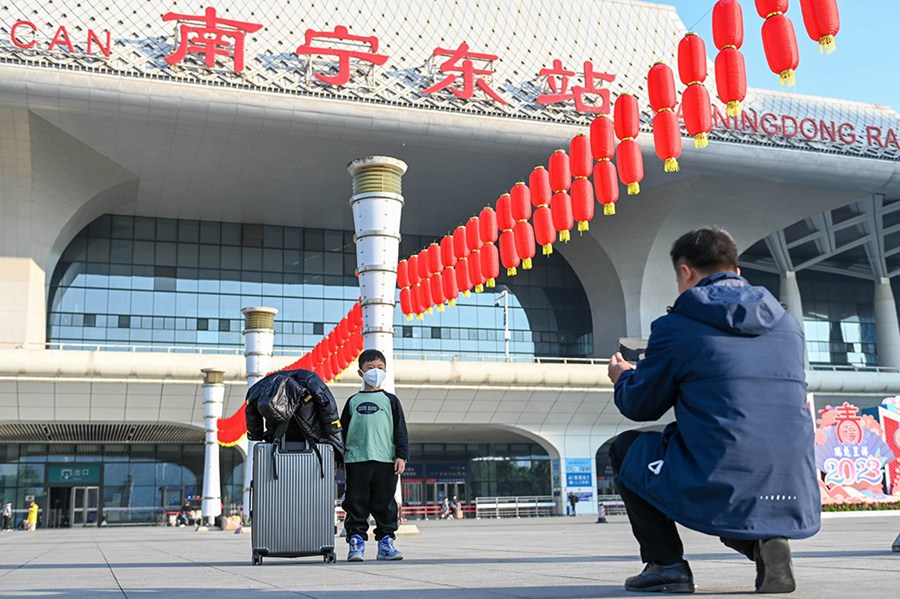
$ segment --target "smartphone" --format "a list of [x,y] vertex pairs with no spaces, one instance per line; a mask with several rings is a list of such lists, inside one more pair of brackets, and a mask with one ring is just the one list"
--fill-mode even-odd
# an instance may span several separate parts
[[622,354],[623,358],[630,363],[635,364],[643,359],[647,344],[647,340],[635,338],[620,338],[618,342],[618,352]]

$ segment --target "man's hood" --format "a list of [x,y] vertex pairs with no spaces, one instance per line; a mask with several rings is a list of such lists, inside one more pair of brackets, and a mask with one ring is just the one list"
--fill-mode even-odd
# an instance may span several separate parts
[[765,334],[778,324],[785,314],[785,310],[775,297],[765,288],[751,285],[743,278],[733,273],[722,272],[711,275],[703,279],[694,287],[681,294],[670,311],[730,333],[747,336],[757,336]]

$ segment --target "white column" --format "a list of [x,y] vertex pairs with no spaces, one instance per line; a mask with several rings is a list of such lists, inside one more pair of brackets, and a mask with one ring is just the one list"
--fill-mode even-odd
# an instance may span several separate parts
[[353,194],[350,200],[354,218],[356,250],[363,320],[362,332],[365,349],[377,349],[383,353],[387,361],[387,379],[382,387],[389,392],[394,392],[393,343],[393,316],[396,294],[396,273],[399,250],[401,213],[404,203],[401,187],[401,178],[408,168],[404,162],[390,157],[374,156],[352,161],[347,168],[353,179]]
[[880,278],[875,281],[874,306],[876,333],[877,358],[879,366],[894,367],[900,367],[900,327],[898,321],[896,304],[889,278]]
[[[248,389],[271,371],[275,332],[274,327],[274,318],[279,310],[269,307],[246,307],[241,310],[245,318],[245,325],[243,330],[244,340]],[[245,439],[245,460],[243,494],[242,500],[244,524],[248,521],[250,510],[250,484],[252,479],[253,465],[253,449],[256,442]]]
[[219,450],[217,434],[217,421],[222,415],[224,397],[223,370],[207,368],[202,370],[204,375],[203,392],[203,398],[205,429],[205,453],[201,511],[203,520],[209,525],[213,524],[215,518],[221,514],[221,492]]
[[[384,354],[387,365],[387,376],[381,388],[391,393],[395,393],[395,383],[393,355],[393,316],[396,298],[401,216],[404,200],[402,195],[401,180],[407,169],[405,162],[389,157],[373,156],[352,161],[347,168],[353,179],[353,194],[350,201],[354,219],[357,264],[363,320],[362,332],[365,349],[377,349]],[[399,507],[403,504],[401,479],[399,476],[395,496]]]
[[803,312],[802,303],[796,272],[792,271],[785,271],[780,274],[780,279],[779,300],[787,306],[787,311],[790,313],[803,325]]

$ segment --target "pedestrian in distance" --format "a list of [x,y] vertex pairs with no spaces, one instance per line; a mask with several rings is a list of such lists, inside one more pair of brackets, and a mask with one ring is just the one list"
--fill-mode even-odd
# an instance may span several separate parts
[[576,505],[579,500],[578,496],[573,492],[569,491],[567,496],[570,507],[570,513],[569,515],[573,517],[576,516]]
[[31,501],[28,508],[27,516],[25,522],[25,530],[32,532],[36,530],[38,520],[39,506],[36,501]]
[[643,572],[626,580],[625,588],[630,591],[694,592],[694,582],[675,523],[712,535],[756,563],[756,592],[767,593],[793,592],[795,585],[788,538],[809,538],[820,529],[820,497],[815,469],[812,420],[806,401],[804,336],[800,325],[765,288],[752,286],[739,274],[736,245],[726,230],[702,227],[675,240],[671,253],[679,295],[667,314],[653,322],[644,358],[633,365],[617,354],[610,359],[608,373],[615,386],[614,401],[621,413],[633,421],[656,421],[672,407],[676,419],[661,432],[626,431],[616,437],[610,449],[611,466],[645,565]]
[[462,505],[458,498],[458,496],[454,494],[452,498],[449,503],[449,507],[452,514],[455,519],[460,520],[463,518]]
[[13,516],[12,503],[10,502],[4,502],[2,509],[2,530],[6,531],[12,529],[12,520]]
[[399,476],[403,474],[409,454],[408,432],[402,407],[398,397],[381,389],[386,376],[386,359],[379,350],[370,349],[362,352],[359,358],[359,374],[363,380],[363,390],[351,397],[345,405],[340,419],[345,445],[346,484],[344,502],[346,539],[349,545],[348,561],[363,561],[368,527],[368,516],[372,514],[376,525],[374,531],[378,547],[377,560],[399,560],[404,557],[394,544],[399,515],[395,493]]
[[449,499],[445,496],[441,502],[440,511],[441,509],[440,515],[440,519],[448,519],[452,517],[451,508]]

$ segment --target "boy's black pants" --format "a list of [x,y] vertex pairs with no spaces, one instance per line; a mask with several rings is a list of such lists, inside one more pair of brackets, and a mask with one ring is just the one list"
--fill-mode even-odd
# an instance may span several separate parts
[[398,478],[394,473],[394,463],[367,461],[346,464],[346,477],[345,496],[342,504],[345,514],[345,527],[347,541],[354,534],[368,540],[368,514],[372,515],[376,522],[375,539],[380,540],[386,536],[394,537],[398,526],[398,507],[395,499],[395,495]]

